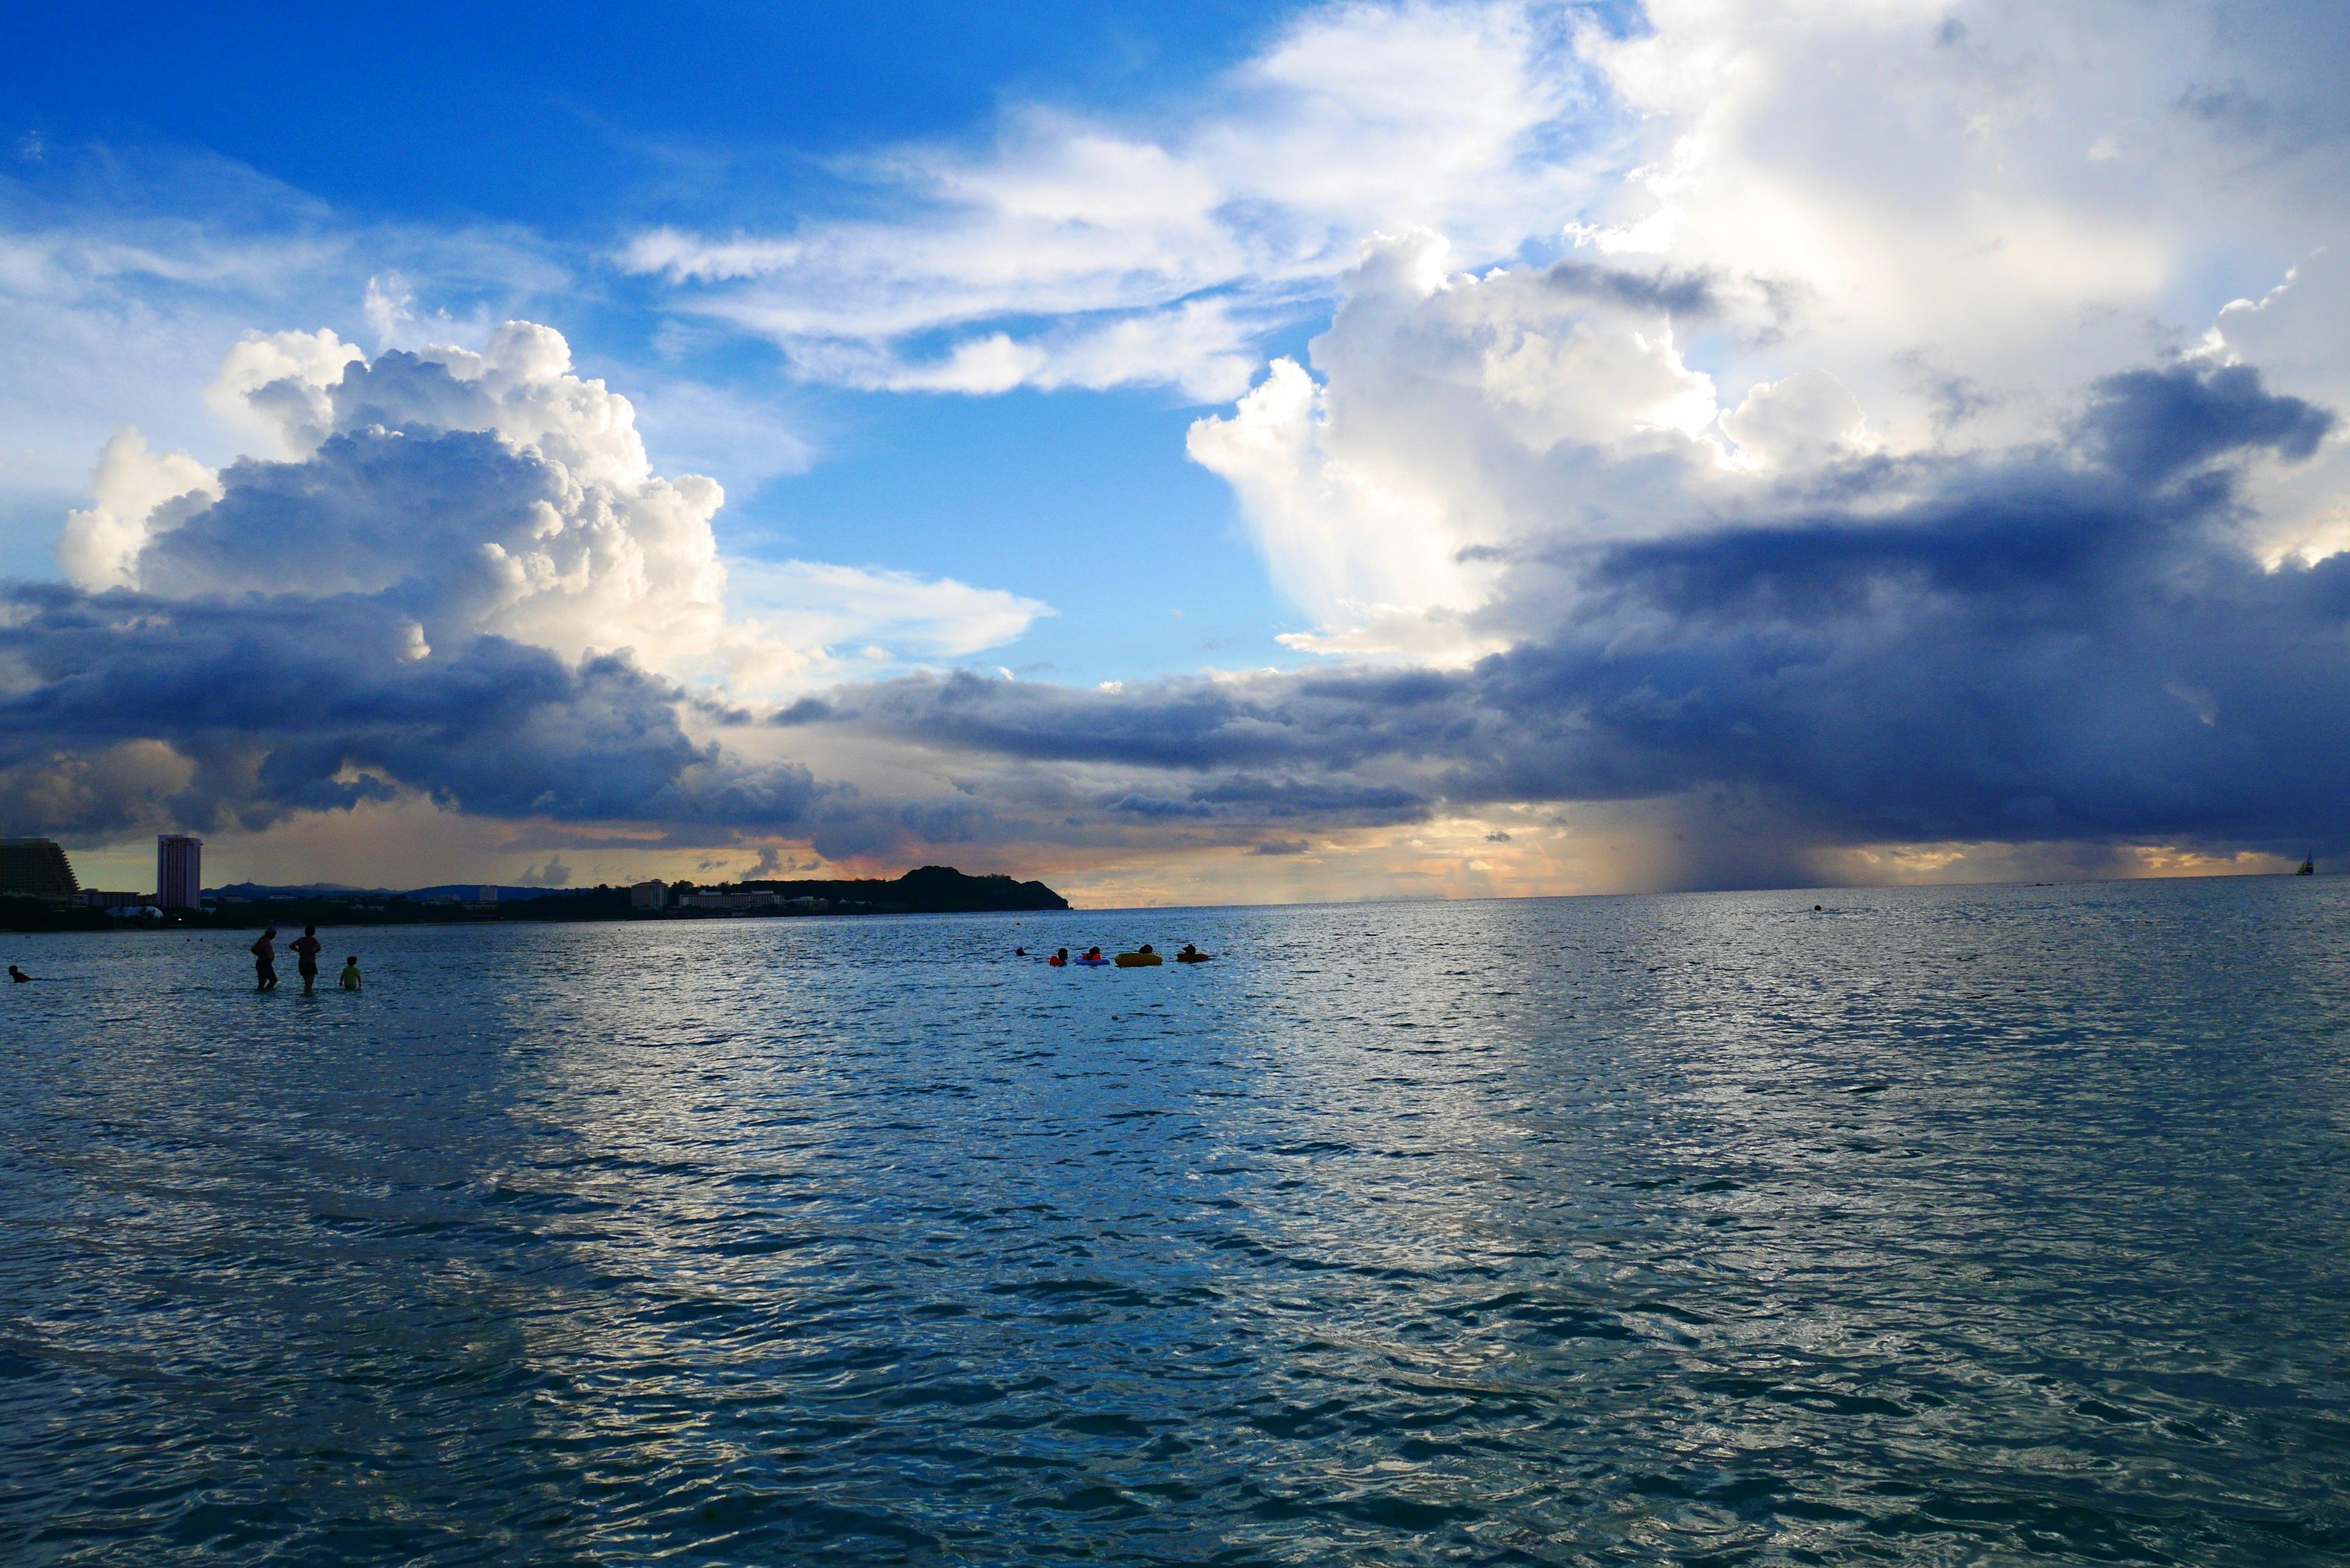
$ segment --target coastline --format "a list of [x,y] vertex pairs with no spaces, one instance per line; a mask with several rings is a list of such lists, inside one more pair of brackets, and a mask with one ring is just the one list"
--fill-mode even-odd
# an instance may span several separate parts
[[304,896],[298,892],[219,898],[207,908],[127,916],[20,895],[0,895],[0,932],[57,933],[166,929],[241,930],[307,925],[327,928],[528,922],[558,923],[753,919],[816,919],[885,915],[1066,911],[1068,900],[1039,881],[1020,882],[1003,875],[971,876],[946,867],[923,867],[894,878],[742,882],[699,889],[687,896],[718,895],[734,907],[639,906],[629,887],[604,885],[574,890],[551,890],[473,901],[359,890]]

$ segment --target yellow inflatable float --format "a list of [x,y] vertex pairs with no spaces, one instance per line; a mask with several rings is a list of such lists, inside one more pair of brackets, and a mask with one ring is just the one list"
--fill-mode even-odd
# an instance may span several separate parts
[[1145,944],[1137,951],[1118,953],[1114,961],[1117,966],[1122,968],[1156,967],[1162,965],[1162,957],[1149,944]]

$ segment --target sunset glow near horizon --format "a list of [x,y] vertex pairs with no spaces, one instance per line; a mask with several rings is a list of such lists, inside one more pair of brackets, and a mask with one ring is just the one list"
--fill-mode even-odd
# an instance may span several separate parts
[[1043,879],[1080,904],[1237,902],[2280,870],[2350,849],[2338,805],[2350,723],[2349,19],[2338,5],[1852,4],[920,6],[813,19],[733,6],[418,9],[401,19],[165,11],[28,17],[0,72],[0,834],[55,836],[93,886],[145,885],[159,832],[203,836],[205,879],[395,886],[889,875],[928,862]]

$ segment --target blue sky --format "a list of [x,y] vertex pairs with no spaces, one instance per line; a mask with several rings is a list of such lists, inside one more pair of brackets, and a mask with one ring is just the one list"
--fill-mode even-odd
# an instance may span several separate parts
[[139,865],[147,834],[190,827],[239,876],[617,877],[948,860],[1042,875],[1094,901],[1472,893],[2264,867],[2326,838],[2314,751],[2286,767],[2267,689],[2335,690],[2329,585],[2350,534],[2343,17],[2324,5],[1863,4],[1366,4],[890,9],[806,14],[735,5],[51,12],[24,17],[0,68],[0,576],[8,593],[5,826],[63,835],[93,867]]
[[[499,220],[588,244],[609,243],[632,223],[679,217],[759,223],[784,211],[853,199],[824,168],[889,143],[964,135],[1010,99],[1142,108],[1183,96],[1281,28],[1288,9],[1196,0],[1184,5],[794,6],[722,5],[408,5],[394,19],[330,7],[52,7],[16,17],[0,78],[17,127],[56,143],[195,149],[234,161],[357,216],[440,223]],[[104,62],[103,81],[57,67],[72,60]]]

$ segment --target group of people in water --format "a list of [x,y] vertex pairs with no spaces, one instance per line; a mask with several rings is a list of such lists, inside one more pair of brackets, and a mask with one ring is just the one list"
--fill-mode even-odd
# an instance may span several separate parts
[[[1159,967],[1165,959],[1148,942],[1134,951],[1105,956],[1099,946],[1091,947],[1073,959],[1066,947],[1042,961],[1049,967]],[[1193,964],[1208,961],[1215,956],[1200,951],[1193,944],[1187,943],[1173,957],[1177,963]],[[1027,949],[1016,948],[1014,957],[1031,958]]]
[[[1159,967],[1164,961],[1150,943],[1143,943],[1137,950],[1107,957],[1097,944],[1073,959],[1066,946],[1042,961],[1050,967]],[[318,956],[324,950],[315,925],[307,925],[303,935],[286,945],[296,954],[303,995],[313,995],[318,973]],[[249,950],[255,959],[256,992],[276,992],[280,981],[276,968],[277,929],[269,926]],[[353,992],[363,989],[357,955],[349,955],[339,977],[340,989]],[[1215,955],[1200,951],[1193,944],[1186,943],[1173,957],[1176,963],[1193,964],[1210,961]],[[35,979],[12,963],[7,970],[12,982],[26,982]],[[1033,957],[1024,947],[1015,949],[1015,957]]]
[[[324,950],[314,925],[307,925],[303,936],[287,944],[297,958],[297,972],[303,982],[302,995],[313,994],[318,972],[318,954]],[[275,967],[276,928],[270,926],[249,950],[256,960],[256,992],[275,992],[280,982]],[[349,955],[339,978],[341,989],[351,992],[361,991],[361,976],[356,955]]]
[[[312,995],[319,971],[317,960],[324,945],[317,938],[316,925],[307,925],[302,936],[288,944],[297,960],[297,972],[303,982],[302,994]],[[276,968],[277,928],[268,927],[249,950],[255,959],[256,992],[275,992],[280,981]],[[339,977],[341,990],[359,992],[363,987],[357,955],[348,955]],[[11,983],[26,983],[36,980],[13,962],[6,968]]]

